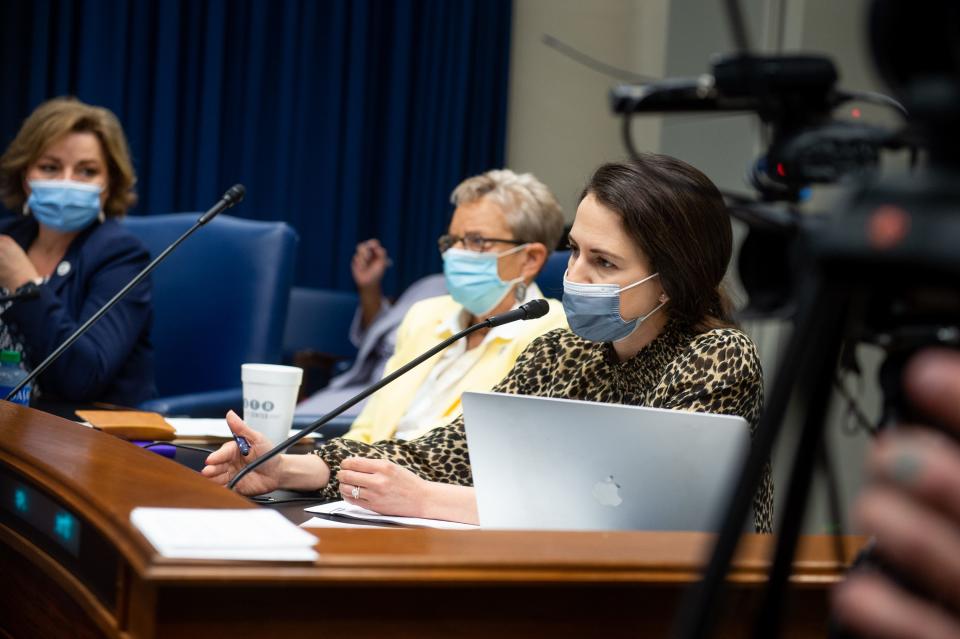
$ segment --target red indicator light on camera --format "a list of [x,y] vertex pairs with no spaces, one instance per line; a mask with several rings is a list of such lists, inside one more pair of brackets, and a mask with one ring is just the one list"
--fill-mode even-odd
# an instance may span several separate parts
[[905,239],[909,232],[911,223],[910,214],[901,207],[887,204],[877,207],[869,216],[866,229],[869,244],[874,248],[880,250],[890,249],[898,245]]

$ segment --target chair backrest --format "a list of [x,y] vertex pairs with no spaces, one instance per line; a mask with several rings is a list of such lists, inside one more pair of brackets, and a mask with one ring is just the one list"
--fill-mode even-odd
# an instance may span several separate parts
[[541,271],[538,275],[536,279],[537,284],[546,298],[550,298],[561,299],[563,292],[563,276],[566,270],[570,253],[569,249],[561,251],[556,251],[550,255]]
[[291,292],[283,343],[284,358],[289,359],[295,352],[308,350],[344,358],[353,358],[356,354],[356,348],[349,340],[350,325],[358,305],[358,297],[357,293],[331,290],[294,287]]
[[[282,339],[293,276],[297,233],[285,223],[252,221],[220,215],[195,233],[153,272],[154,318],[152,337],[155,353],[156,382],[161,397],[212,390],[234,388],[240,386],[240,365],[245,362],[275,363],[280,361]],[[195,223],[200,213],[182,213],[125,218],[125,224],[155,256]]]

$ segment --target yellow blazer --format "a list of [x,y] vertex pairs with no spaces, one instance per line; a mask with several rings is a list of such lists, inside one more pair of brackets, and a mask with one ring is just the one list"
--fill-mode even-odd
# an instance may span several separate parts
[[[460,395],[466,391],[488,391],[510,371],[520,353],[537,337],[549,331],[567,326],[561,303],[556,300],[548,300],[551,309],[543,317],[502,326],[495,337],[475,347],[484,351],[455,388],[456,399],[450,406],[437,406],[436,419],[424,424],[412,437],[417,437],[457,417],[461,411]],[[405,374],[372,396],[344,437],[368,443],[392,438],[401,419],[415,398],[419,388],[443,354],[439,354]],[[389,374],[451,335],[453,331],[440,325],[451,324],[451,318],[464,309],[447,295],[420,301],[410,308],[398,329],[395,352],[385,366],[384,375]],[[539,297],[539,293],[531,286],[527,298]]]

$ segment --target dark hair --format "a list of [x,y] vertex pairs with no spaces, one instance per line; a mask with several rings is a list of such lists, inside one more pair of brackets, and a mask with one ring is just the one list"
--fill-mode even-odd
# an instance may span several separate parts
[[600,204],[619,215],[627,233],[648,258],[670,300],[666,308],[672,318],[702,331],[733,325],[731,318],[731,304],[721,285],[732,254],[732,231],[729,216],[721,195],[715,185],[701,172],[687,163],[665,155],[646,153],[631,162],[605,164],[596,171],[581,195],[581,200],[591,193]]

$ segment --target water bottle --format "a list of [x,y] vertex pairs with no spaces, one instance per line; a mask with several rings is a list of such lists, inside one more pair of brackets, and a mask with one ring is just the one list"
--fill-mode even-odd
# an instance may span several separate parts
[[[4,397],[28,375],[21,365],[21,353],[10,350],[0,350],[0,400]],[[29,407],[31,386],[27,385],[18,392],[10,401]]]

